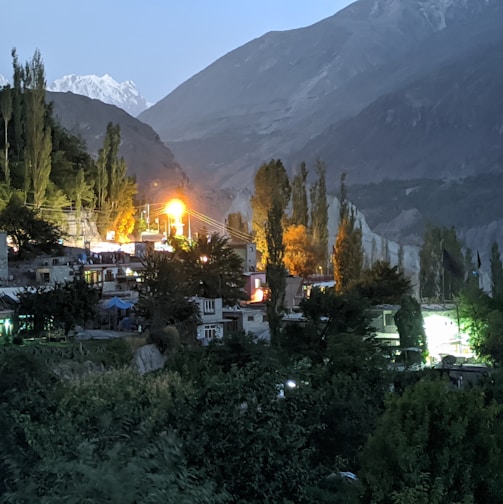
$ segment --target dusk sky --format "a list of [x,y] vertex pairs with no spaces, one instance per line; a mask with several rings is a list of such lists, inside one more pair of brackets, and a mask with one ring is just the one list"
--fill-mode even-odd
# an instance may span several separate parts
[[141,1],[124,0],[24,0],[10,3],[8,9],[3,9],[0,33],[0,74],[10,79],[12,75],[11,48],[16,47],[20,63],[24,64],[39,48],[44,62],[48,84],[65,75],[109,74],[117,81],[133,80],[145,98],[150,102],[158,101],[183,82],[228,52],[270,31],[280,31],[307,26],[332,15],[353,1],[351,0],[148,0]]

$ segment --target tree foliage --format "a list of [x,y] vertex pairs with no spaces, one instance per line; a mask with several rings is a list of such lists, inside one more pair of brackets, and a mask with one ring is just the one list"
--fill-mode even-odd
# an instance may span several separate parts
[[428,225],[425,231],[422,247],[420,251],[420,287],[421,297],[436,300],[453,299],[460,291],[463,285],[465,277],[464,266],[464,259],[459,241],[454,228],[444,228]]
[[347,192],[345,182],[346,173],[341,174],[341,180],[339,200],[340,207],[339,216],[339,225],[332,256],[334,271],[334,277],[336,284],[336,290],[341,293],[346,291],[359,281],[363,265],[362,232],[361,228],[357,224],[356,215],[354,209],[347,200]]
[[394,319],[400,338],[400,347],[405,348],[420,348],[425,356],[427,348],[427,344],[423,318],[420,303],[410,295],[403,295],[400,304],[400,309],[394,314]]
[[327,259],[328,251],[328,207],[326,189],[326,181],[325,177],[326,169],[325,164],[319,159],[316,164],[316,169],[317,179],[311,187],[310,195],[311,203],[311,231],[313,244],[316,252],[316,259],[318,266],[322,266],[325,271],[328,265]]
[[459,391],[450,390],[444,381],[422,381],[406,390],[403,396],[396,395],[391,397],[375,432],[371,437],[362,454],[363,478],[368,491],[363,502],[402,504],[413,502],[419,504],[437,504],[467,502],[497,502],[500,497],[503,482],[501,472],[503,459],[501,429],[499,418],[501,407],[493,404],[486,405],[482,390],[470,389]]
[[35,335],[40,336],[42,331],[61,328],[66,336],[77,325],[85,326],[87,322],[95,320],[98,308],[99,292],[82,279],[75,278],[75,280],[57,284],[53,287],[43,287],[36,290],[27,289],[18,294],[19,302],[15,310],[18,327],[20,316],[33,317]]
[[309,222],[309,210],[308,205],[306,185],[308,173],[305,162],[302,162],[299,167],[298,172],[293,178],[291,187],[292,191],[291,197],[292,201],[292,213],[290,221],[292,226],[303,226],[307,229]]
[[410,293],[412,288],[410,280],[399,270],[398,266],[391,266],[388,262],[382,261],[377,261],[368,269],[363,270],[360,280],[353,286],[361,297],[369,299],[372,304],[399,304],[402,296]]
[[314,249],[311,238],[306,227],[302,225],[291,225],[285,229],[283,239],[285,248],[284,263],[286,268],[291,275],[306,277],[316,272],[316,258]]
[[257,248],[262,254],[262,264],[266,263],[269,252],[267,247],[266,232],[265,230],[269,212],[272,208],[273,202],[277,202],[282,213],[281,218],[283,222],[285,215],[285,211],[290,200],[291,189],[288,175],[281,160],[273,160],[268,163],[263,164],[258,170],[255,176],[254,183],[255,189],[250,201],[253,214],[252,217],[252,230]]
[[285,309],[284,305],[286,286],[286,275],[287,273],[284,262],[285,248],[283,240],[283,227],[282,223],[283,211],[280,201],[274,200],[271,209],[268,214],[268,220],[266,226],[266,238],[268,253],[266,267],[266,277],[271,296],[267,302],[267,312],[272,344],[277,345],[280,331],[280,321]]
[[24,206],[17,196],[13,195],[7,205],[0,213],[0,228],[6,232],[13,240],[18,250],[18,257],[23,258],[29,253],[48,253],[59,254],[61,251],[61,246],[59,242],[63,235],[60,228],[40,218],[38,211]]

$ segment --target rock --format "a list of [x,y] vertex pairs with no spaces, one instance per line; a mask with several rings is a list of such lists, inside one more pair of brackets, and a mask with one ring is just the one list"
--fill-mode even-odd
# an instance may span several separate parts
[[158,349],[155,345],[149,344],[138,348],[135,352],[133,359],[133,364],[141,375],[163,368],[166,360],[166,358]]

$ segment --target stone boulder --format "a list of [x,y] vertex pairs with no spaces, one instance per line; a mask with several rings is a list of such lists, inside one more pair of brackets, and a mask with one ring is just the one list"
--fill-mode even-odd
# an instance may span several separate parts
[[148,344],[140,347],[135,351],[133,359],[133,364],[137,370],[141,375],[163,368],[167,357],[163,355],[156,346],[152,344]]

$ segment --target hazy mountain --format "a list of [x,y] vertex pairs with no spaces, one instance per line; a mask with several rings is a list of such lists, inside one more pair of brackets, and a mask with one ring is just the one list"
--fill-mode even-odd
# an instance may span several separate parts
[[120,124],[121,141],[119,153],[125,159],[128,169],[128,175],[135,175],[142,193],[146,193],[151,201],[164,199],[180,185],[186,183],[187,179],[183,171],[170,150],[160,140],[158,135],[152,128],[115,106],[102,103],[101,101],[68,92],[64,93],[47,92],[46,101],[53,104],[54,115],[57,119],[68,131],[79,136],[86,142],[89,152],[95,156],[103,145],[106,129],[109,122]]
[[47,90],[57,92],[71,92],[75,94],[83,95],[93,99],[97,99],[105,103],[114,105],[124,110],[135,117],[149,106],[146,100],[141,94],[133,81],[129,80],[119,83],[107,74],[100,77],[95,75],[76,76],[78,75],[67,75],[49,85]]
[[311,168],[318,157],[327,163],[327,186],[334,195],[341,171],[347,171],[351,195],[372,227],[389,237],[418,243],[425,221],[459,226],[460,233],[472,240],[469,246],[483,248],[494,238],[503,243],[503,231],[487,223],[503,221],[503,212],[496,208],[493,196],[503,170],[503,62],[503,3],[499,0],[359,0],[331,17],[306,28],[268,33],[223,56],[138,116],[156,130],[176,156],[192,180],[204,180],[207,185],[232,189],[250,187],[259,164],[274,158],[282,158],[291,172],[304,159]]
[[[340,121],[354,116],[383,95],[417,79],[474,47],[482,47],[491,41],[501,40],[503,31],[495,29],[503,23],[501,2],[494,0],[359,0],[328,19],[305,28],[283,32],[271,32],[227,54],[184,83],[158,103],[140,115],[140,119],[153,126],[194,179],[204,171],[206,177],[216,185],[239,186],[250,182],[254,172],[261,163],[273,157],[289,159],[292,165],[300,162],[291,155],[301,151],[309,160],[318,156],[318,152],[301,150],[310,140],[324,134]],[[338,157],[324,158],[329,166],[338,164]]]
[[2,75],[0,73],[0,87],[2,87],[8,84],[9,83],[7,78],[6,78]]

